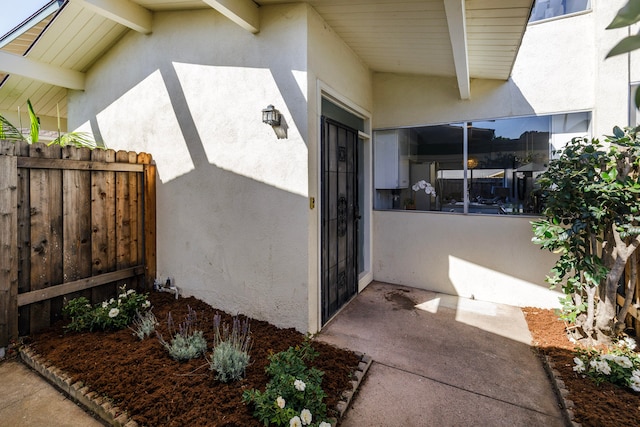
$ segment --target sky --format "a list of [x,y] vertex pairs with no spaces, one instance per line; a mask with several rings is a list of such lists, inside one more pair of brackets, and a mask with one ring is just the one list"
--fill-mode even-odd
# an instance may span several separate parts
[[48,0],[0,0],[0,9],[3,13],[0,13],[0,36],[5,34],[19,24],[38,10],[48,2]]

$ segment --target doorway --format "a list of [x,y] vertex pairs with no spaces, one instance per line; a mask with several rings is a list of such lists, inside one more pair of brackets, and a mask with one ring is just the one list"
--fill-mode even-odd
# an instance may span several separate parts
[[358,292],[358,265],[359,253],[358,224],[360,220],[358,176],[358,131],[335,120],[322,116],[321,121],[321,181],[322,185],[321,198],[321,310],[322,324],[326,323],[338,310]]

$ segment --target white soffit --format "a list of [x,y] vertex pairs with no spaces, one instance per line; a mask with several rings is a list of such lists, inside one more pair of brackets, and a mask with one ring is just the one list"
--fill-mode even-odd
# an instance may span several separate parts
[[[458,80],[461,99],[470,97],[470,80],[476,78],[508,80],[525,29],[533,0],[306,0],[372,71],[454,77]],[[153,32],[153,12],[163,11],[213,8],[254,34],[259,31],[259,6],[292,2],[288,0],[149,0],[71,0],[64,3],[61,9],[40,22],[25,22],[21,33],[12,32],[10,42],[0,43],[0,51],[25,56],[36,63],[52,66],[48,70],[62,70],[57,79],[86,71],[131,29],[144,33]],[[20,77],[13,68],[13,76],[0,69],[0,110],[14,111],[30,98],[39,114],[55,116],[58,107],[62,116],[66,117],[66,87],[34,79],[32,75]]]

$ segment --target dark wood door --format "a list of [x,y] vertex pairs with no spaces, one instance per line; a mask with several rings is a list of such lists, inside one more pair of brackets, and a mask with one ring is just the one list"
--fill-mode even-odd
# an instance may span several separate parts
[[357,131],[330,119],[322,117],[322,142],[321,205],[322,209],[321,220],[321,242],[322,254],[321,259],[322,281],[321,287],[322,323],[326,323],[337,311],[357,293],[357,249],[358,245],[357,224],[359,219],[357,170],[358,148],[358,135]]

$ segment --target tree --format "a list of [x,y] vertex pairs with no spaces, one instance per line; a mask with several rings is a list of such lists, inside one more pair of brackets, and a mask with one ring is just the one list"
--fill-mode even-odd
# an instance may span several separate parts
[[[29,99],[27,104],[30,121],[30,133],[26,138],[22,132],[7,120],[4,116],[0,115],[0,139],[15,141],[27,141],[29,144],[38,142],[39,138],[40,126],[39,120]],[[60,121],[58,116],[58,137],[47,145],[53,145],[57,144],[62,146],[71,145],[78,147],[84,147],[94,149],[98,147],[90,134],[85,132],[77,132],[61,133],[60,128]]]
[[[551,161],[548,169],[539,179],[544,206],[543,219],[532,222],[534,234],[532,242],[561,255],[546,281],[553,286],[561,286],[564,293],[562,317],[576,324],[577,338],[594,343],[607,342],[624,329],[624,321],[633,297],[637,274],[637,249],[640,244],[640,128],[616,129],[613,136],[606,137],[607,146],[596,139],[576,138],[569,142],[559,158]],[[628,264],[631,277],[625,285],[625,304],[617,313],[617,289]]]

